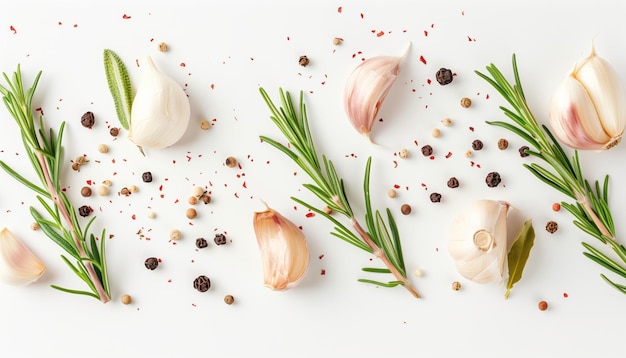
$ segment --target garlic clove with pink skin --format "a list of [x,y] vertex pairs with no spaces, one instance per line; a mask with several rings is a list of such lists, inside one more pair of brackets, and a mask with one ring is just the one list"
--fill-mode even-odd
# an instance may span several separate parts
[[305,236],[301,230],[289,220],[266,205],[266,211],[254,212],[253,225],[258,245],[260,249],[265,286],[278,291],[286,290],[297,285],[303,278],[308,270],[309,262],[309,251]]
[[45,272],[46,266],[20,239],[10,232],[7,228],[3,228],[0,232],[0,282],[12,285],[26,285],[35,281]]
[[180,85],[171,78],[158,70],[150,57],[147,57],[141,68],[143,73],[137,89],[131,108],[130,126],[128,137],[131,141],[141,148],[164,148],[174,145],[184,134],[190,121],[190,104],[186,94]]
[[366,136],[371,143],[370,135],[373,124],[384,101],[397,79],[402,61],[408,52],[409,47],[402,56],[398,57],[392,56],[378,56],[367,59],[358,65],[349,76],[344,91],[344,105],[346,113],[352,125],[357,131]]
[[620,143],[626,124],[626,95],[614,67],[604,59],[596,55],[594,47],[591,53],[575,65],[569,75],[560,83],[551,100],[549,117],[552,131],[556,138],[569,147],[581,150],[607,150]]

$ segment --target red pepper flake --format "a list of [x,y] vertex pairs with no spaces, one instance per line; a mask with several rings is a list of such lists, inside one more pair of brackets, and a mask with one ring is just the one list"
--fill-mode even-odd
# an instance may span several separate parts
[[78,27],[78,24],[74,24],[73,27],[76,28]]
[[395,159],[393,162],[394,164],[394,168],[397,168],[398,167],[398,163]]
[[234,193],[234,195],[236,198],[240,198],[239,197],[238,193]]
[[451,157],[452,155],[451,151],[450,153],[449,151],[445,157],[446,159]]
[[247,188],[247,185],[245,181],[244,181],[242,185],[244,188]]
[[88,185],[92,185],[92,180],[86,180],[86,182]]
[[136,220],[136,215],[134,214],[131,216],[132,220]]
[[321,274],[322,276],[326,274],[326,270],[325,269],[321,269]]
[[342,13],[342,8],[340,5],[337,10],[339,12],[337,13]]
[[469,35],[467,37],[469,42],[476,42],[476,39],[471,38]]
[[14,33],[12,34],[16,34],[17,31],[16,30],[14,26],[12,24],[9,29]]
[[470,163],[472,167],[475,166],[475,162],[474,161],[470,161]]
[[435,158],[434,154],[433,156],[430,156],[429,158],[430,160],[434,160]]
[[314,217],[315,215],[316,214],[312,212],[308,212],[305,216],[308,218]]
[[489,94],[486,94],[485,99],[489,99],[490,98]]
[[427,79],[427,84],[430,85],[432,83],[431,79]]
[[174,202],[174,204],[177,204],[179,201],[179,199],[176,199]]
[[187,155],[186,154],[187,161],[190,162],[191,160],[191,156]]
[[378,37],[380,37],[384,35],[384,32],[383,31],[379,31],[376,35]]
[[426,36],[428,36],[428,31],[426,30],[424,30],[424,36],[428,37]]
[[324,256],[322,253],[318,258],[321,260],[321,258],[322,260]]
[[419,144],[417,140],[414,140],[414,143],[417,147]]
[[287,37],[287,41],[290,41],[290,37],[288,35]]
[[138,60],[137,58],[136,60],[136,66],[139,67],[140,67]]
[[399,189],[400,187],[400,185],[396,184],[395,183],[393,187],[396,189]]
[[474,132],[475,128],[474,130],[474,127],[470,126],[469,129],[470,131]]
[[360,13],[360,17],[363,19],[364,18],[364,14],[362,13]]
[[210,87],[212,90],[213,90],[215,86],[213,85],[215,84],[211,84]]
[[59,20],[58,25],[61,26],[62,24],[61,20],[60,22]]
[[124,19],[131,19],[131,16],[130,16],[126,14],[125,14],[121,17]]
[[37,111],[42,115],[40,116],[44,116],[44,113],[42,108],[41,107],[37,107],[39,108],[36,108],[36,112]]
[[564,291],[563,296],[564,298],[568,298],[569,297],[567,293],[565,292]]
[[186,67],[186,64],[183,62],[181,62],[180,65],[180,67]]
[[425,58],[421,55],[420,56],[420,61],[425,64],[427,64],[427,62]]
[[159,187],[159,191],[162,191],[163,189],[163,185],[160,185]]

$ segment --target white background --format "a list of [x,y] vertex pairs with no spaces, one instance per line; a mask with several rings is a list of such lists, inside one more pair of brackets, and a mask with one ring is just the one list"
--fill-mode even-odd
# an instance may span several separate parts
[[[82,288],[60,259],[61,250],[40,232],[31,232],[28,207],[38,205],[33,193],[17,185],[6,173],[0,173],[0,226],[7,226],[45,261],[49,269],[39,281],[26,287],[0,286],[0,351],[3,357],[260,357],[378,356],[419,357],[479,356],[484,357],[622,357],[624,296],[600,280],[601,268],[583,257],[581,241],[596,243],[575,228],[568,213],[551,211],[552,203],[566,199],[528,174],[516,150],[525,143],[502,129],[488,126],[484,121],[502,119],[498,94],[472,72],[493,62],[509,75],[511,55],[516,53],[527,98],[538,120],[545,123],[551,92],[577,59],[587,54],[593,40],[598,53],[613,64],[626,84],[624,5],[618,1],[342,1],[169,1],[108,2],[104,5],[80,1],[15,1],[3,4],[0,14],[0,70],[10,74],[20,62],[27,83],[42,69],[43,75],[34,101],[54,128],[66,120],[64,184],[76,206],[89,205],[96,209],[96,232],[107,228],[107,245],[113,300],[108,304],[51,290],[50,284]],[[262,85],[275,99],[280,86],[296,95],[303,89],[317,149],[333,160],[344,179],[355,210],[362,216],[362,177],[366,158],[372,155],[372,191],[376,207],[393,209],[403,240],[408,272],[421,268],[424,277],[409,276],[424,298],[417,301],[402,288],[385,289],[357,282],[361,267],[375,265],[370,256],[329,235],[332,227],[320,217],[306,218],[306,210],[290,200],[290,195],[317,202],[302,186],[309,179],[283,155],[257,138],[263,134],[282,141],[257,90]],[[505,301],[503,285],[477,285],[459,276],[446,249],[450,220],[473,201],[481,198],[508,200],[534,221],[537,238],[523,278]],[[144,158],[123,135],[114,140],[107,129],[118,124],[103,72],[102,50],[113,49],[125,61],[136,86],[140,73],[134,61],[149,55],[159,68],[184,86],[192,106],[192,122],[181,142],[165,150],[149,150]],[[303,228],[311,251],[311,269],[298,287],[277,293],[263,287],[260,260],[252,225],[252,213],[263,209],[260,198]],[[350,126],[344,113],[342,93],[347,76],[365,57],[399,54],[412,43],[399,78],[383,106],[371,136],[381,147],[371,145]],[[624,236],[623,144],[605,153],[582,153],[584,171],[591,181],[611,174],[610,202],[620,238]],[[4,109],[0,113],[0,159],[33,177],[14,123]],[[197,207],[199,215],[191,225],[184,215],[193,185],[207,186],[213,197],[212,204]],[[81,198],[78,192],[88,179],[97,184],[107,178],[114,183],[110,197]],[[196,251],[195,237],[212,238],[216,232],[226,232],[230,243]],[[209,275],[214,286],[203,295],[192,288],[192,280],[199,274]],[[433,76],[441,66],[457,73],[453,83],[442,88]],[[483,179],[489,171],[500,171],[504,181],[498,188],[487,188]],[[85,153],[90,161],[79,173],[70,170],[70,160]],[[90,131],[79,124],[83,112],[94,111],[97,123]],[[474,139],[481,139],[486,147],[469,159],[463,155]],[[145,270],[142,262],[151,255],[163,259],[156,271]],[[425,143],[435,147],[436,160],[425,159],[418,150]],[[128,198],[117,194],[123,186],[138,185],[139,191]],[[174,245],[167,239],[172,228],[183,231],[183,239]],[[549,219],[559,222],[559,231],[551,236],[543,228]],[[242,168],[227,168],[222,163],[227,156],[236,156]],[[462,186],[451,191],[445,184],[450,175],[458,177]],[[511,142],[508,151],[497,150],[496,141],[503,136]],[[151,171],[156,179],[148,185],[140,181],[143,171]],[[465,110],[458,105],[462,96],[471,98],[474,106]],[[427,198],[432,191],[443,194],[442,203],[434,204]],[[399,209],[404,202],[414,207],[412,215],[402,216]],[[387,198],[387,189],[400,184],[397,199]],[[400,160],[396,154],[402,147],[410,150],[410,159]],[[237,302],[230,307],[222,302],[224,295],[233,294]],[[208,132],[198,129],[203,118],[214,123]],[[312,60],[307,68],[297,65],[301,54]],[[122,294],[133,295],[130,306],[119,303]],[[547,312],[536,309],[540,299],[550,303]],[[111,147],[106,155],[96,151],[101,142]],[[451,282],[461,281],[462,291],[452,291]],[[167,42],[168,52],[158,52],[158,43]],[[441,138],[430,137],[434,127],[442,130]],[[442,127],[441,119],[452,118],[452,127]],[[339,47],[332,44],[334,36],[345,39]]]

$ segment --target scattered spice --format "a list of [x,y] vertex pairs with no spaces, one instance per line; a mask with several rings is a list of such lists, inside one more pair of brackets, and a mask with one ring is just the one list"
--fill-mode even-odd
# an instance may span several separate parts
[[414,270],[414,275],[417,277],[422,277],[424,275],[423,270],[422,270],[418,268]]
[[106,179],[106,180],[103,181],[102,184],[108,187],[112,185],[112,184],[111,180]]
[[74,163],[80,166],[85,165],[88,161],[85,156],[77,156],[75,160],[74,159]]
[[472,103],[471,99],[470,99],[466,97],[462,98],[460,103],[463,108],[468,108],[470,107]]
[[98,147],[98,151],[101,153],[108,153],[109,149],[107,145],[105,144],[100,144]]
[[204,204],[209,204],[211,201],[211,197],[212,196],[208,195],[205,194],[201,196],[200,199]]
[[123,187],[120,192],[121,195],[128,196],[132,193],[130,191],[127,187]]
[[196,205],[198,201],[198,198],[194,196],[190,196],[188,199],[188,203],[191,205]]
[[120,129],[116,127],[112,127],[109,131],[110,135],[114,137],[117,137],[119,134]]
[[108,195],[110,191],[108,187],[105,185],[103,185],[98,188],[98,194],[101,196],[106,196]]
[[437,128],[436,128],[432,130],[431,135],[435,138],[436,138],[440,137],[441,133],[441,131]]
[[228,156],[225,161],[225,165],[230,168],[237,166],[237,159],[231,156]]
[[149,172],[144,172],[142,175],[142,180],[147,183],[152,181],[153,180],[152,173],[148,171]]
[[158,259],[155,257],[150,257],[146,259],[144,263],[145,267],[150,270],[154,270],[158,267],[159,263]]
[[139,190],[138,189],[136,185],[132,185],[128,188],[131,193],[135,193]]
[[206,276],[204,275],[200,275],[194,280],[193,284],[194,288],[200,292],[204,292],[208,291],[211,285],[210,279]]
[[338,37],[335,37],[333,40],[333,44],[336,45],[340,45],[343,41],[343,39]]
[[407,149],[403,148],[398,152],[398,156],[403,159],[405,159],[409,157],[409,153]]
[[485,180],[488,187],[496,187],[500,184],[501,180],[501,178],[498,172],[489,172]]
[[195,186],[192,191],[192,195],[193,195],[199,198],[203,195],[204,195],[204,189],[202,188],[203,187]]
[[509,144],[507,140],[503,138],[500,138],[497,143],[498,148],[501,150],[505,150],[507,149]]
[[453,74],[451,70],[445,68],[441,68],[436,72],[435,76],[438,83],[443,86],[448,84],[452,82],[453,80]]
[[170,232],[170,239],[173,240],[180,240],[182,238],[182,234],[179,230],[175,229]]
[[32,229],[30,230],[37,231],[39,228],[39,224],[37,222],[33,222],[30,227]]
[[200,123],[200,128],[203,130],[208,130],[210,126],[210,122],[207,120],[202,120]]
[[473,154],[471,150],[466,150],[464,154],[465,156],[465,157],[469,158],[472,157],[472,153]]
[[459,182],[457,178],[455,177],[451,177],[447,182],[447,186],[450,188],[455,188],[459,187]]
[[441,121],[441,122],[444,126],[448,127],[452,125],[452,120],[450,118],[446,118]]
[[538,304],[538,309],[542,311],[548,310],[547,309],[548,307],[548,303],[545,301],[540,301]]
[[197,248],[201,249],[204,248],[208,247],[208,243],[206,239],[202,238],[197,238],[195,243]]
[[84,205],[80,207],[79,207],[78,211],[80,216],[85,217],[89,216],[91,212],[91,208],[88,206]]
[[527,146],[523,146],[519,148],[519,151],[520,157],[526,157],[530,155],[525,151],[529,149],[529,147]]
[[90,197],[92,194],[92,189],[90,187],[86,186],[85,186],[81,188],[81,196],[86,197]]
[[168,48],[168,46],[165,42],[161,42],[158,46],[159,51],[163,52],[167,52]]
[[233,296],[231,295],[226,295],[224,298],[224,302],[228,305],[229,305],[233,304],[235,300]]
[[472,149],[476,151],[483,149],[483,142],[480,140],[477,139],[472,142]]
[[552,206],[552,210],[556,212],[560,211],[561,207],[560,203],[554,203]]
[[440,202],[442,197],[441,194],[437,193],[431,193],[430,196],[430,200],[432,203],[436,203]]
[[306,55],[302,55],[304,56],[300,56],[299,59],[298,63],[302,66],[305,67],[308,65],[309,65],[310,61]]
[[452,289],[456,291],[459,291],[461,288],[461,283],[457,281],[454,281],[452,284]]
[[149,213],[148,211],[147,217],[151,219],[157,218],[156,217],[156,213],[152,211],[150,211]]
[[397,195],[397,193],[395,189],[389,189],[387,195],[391,198],[395,198]]
[[215,244],[218,245],[222,245],[226,244],[227,240],[226,241],[226,236],[223,234],[219,233],[215,235],[214,240]]
[[131,303],[132,301],[131,295],[125,294],[121,296],[121,302],[122,304],[127,305]]
[[409,215],[411,213],[412,209],[410,205],[408,204],[403,204],[401,207],[401,213],[404,215]]
[[429,156],[433,154],[433,149],[430,145],[426,145],[421,148],[422,155],[423,154],[425,156]]
[[81,122],[82,126],[88,128],[92,128],[95,123],[95,119],[94,115],[91,111],[87,111],[89,112],[84,113],[81,118]]
[[548,221],[546,225],[546,231],[547,231],[552,234],[556,232],[558,229],[558,223],[554,221]]
[[186,211],[186,217],[189,219],[193,219],[197,217],[197,211],[193,208],[188,208]]

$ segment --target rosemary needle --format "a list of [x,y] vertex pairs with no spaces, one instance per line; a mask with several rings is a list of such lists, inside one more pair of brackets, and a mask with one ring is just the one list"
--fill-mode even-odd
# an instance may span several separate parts
[[[605,176],[602,184],[597,180],[593,186],[584,178],[577,150],[570,159],[548,128],[544,125],[539,125],[527,104],[519,76],[515,55],[512,55],[512,61],[514,84],[510,83],[498,68],[492,64],[486,67],[489,76],[478,71],[474,72],[495,88],[508,103],[512,109],[501,106],[501,110],[511,121],[496,121],[487,123],[502,127],[518,135],[528,142],[534,149],[525,152],[545,162],[546,167],[535,163],[523,165],[541,181],[572,199],[573,203],[562,202],[561,206],[574,216],[574,224],[581,230],[609,247],[617,257],[612,258],[585,242],[581,243],[586,250],[584,255],[604,268],[626,280],[626,248],[616,241],[614,223],[608,202],[608,194],[609,176]],[[626,285],[616,283],[601,273],[602,279],[626,295]]]
[[62,123],[57,134],[52,129],[46,130],[42,114],[36,122],[32,109],[32,100],[42,72],[38,73],[31,87],[27,91],[23,86],[19,64],[11,79],[3,72],[8,88],[0,85],[0,91],[7,109],[19,127],[27,155],[40,182],[39,186],[0,161],[0,167],[20,183],[37,193],[36,198],[45,210],[47,217],[42,216],[34,207],[30,207],[31,214],[45,234],[66,252],[75,262],[62,255],[62,259],[76,275],[80,277],[88,287],[88,290],[78,290],[52,285],[52,287],[65,292],[90,296],[105,303],[110,300],[110,295],[105,256],[105,230],[102,231],[99,241],[94,235],[87,232],[95,217],[91,219],[83,230],[77,216],[77,212],[61,188],[61,181],[60,177],[63,153],[62,140],[65,123]]
[[348,229],[344,224],[329,214],[297,198],[292,198],[293,200],[327,219],[335,226],[331,234],[363,250],[373,254],[384,263],[385,268],[363,268],[364,272],[393,275],[395,279],[387,282],[381,282],[377,280],[362,279],[358,281],[385,287],[403,286],[418,299],[420,295],[411,284],[407,276],[398,229],[389,208],[385,213],[387,223],[381,213],[372,209],[369,185],[371,169],[371,156],[366,163],[364,184],[365,218],[366,227],[364,228],[355,217],[344,188],[344,180],[340,178],[333,163],[323,155],[320,160],[309,128],[306,107],[303,101],[303,92],[300,92],[299,105],[297,110],[289,93],[279,89],[281,106],[277,107],[263,88],[259,89],[272,114],[270,118],[290,143],[290,148],[265,136],[260,136],[261,140],[280,150],[296,163],[311,179],[315,183],[303,185],[314,194],[331,210],[347,218],[353,230]]

